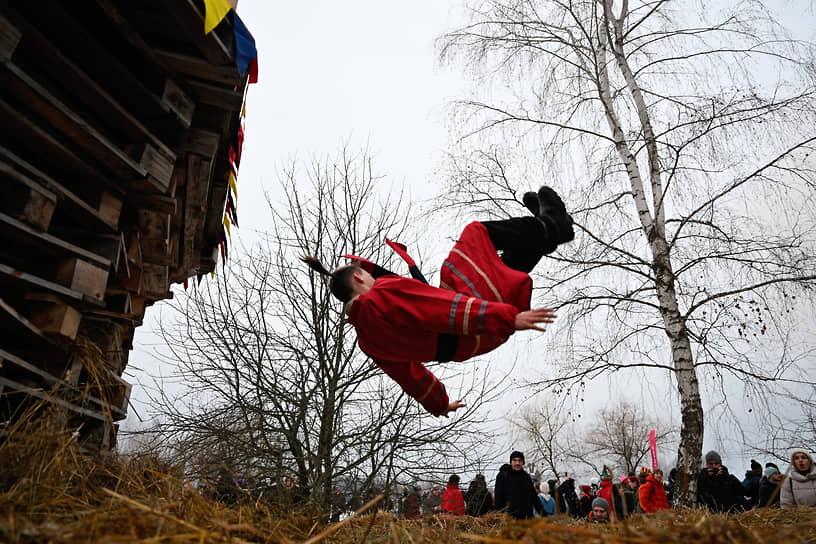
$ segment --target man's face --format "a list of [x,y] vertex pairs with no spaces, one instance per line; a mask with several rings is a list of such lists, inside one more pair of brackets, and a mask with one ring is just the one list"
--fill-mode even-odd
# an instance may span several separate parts
[[811,466],[811,462],[809,458],[806,454],[802,453],[796,453],[793,457],[793,464],[797,471],[806,472],[810,470]]
[[663,473],[658,471],[655,471],[653,475],[656,480],[660,482],[662,482],[663,478]]
[[603,508],[599,506],[595,506],[592,510],[593,519],[600,521],[607,520],[608,518],[608,512]]
[[439,495],[441,490],[438,488],[432,488],[434,489],[432,491],[433,495],[437,496]]
[[630,478],[628,479],[627,480],[627,485],[628,485],[630,489],[634,489],[638,487],[638,482],[637,478]]
[[720,461],[715,460],[709,460],[706,464],[707,469],[709,469],[709,472],[718,472],[722,466]]
[[522,459],[517,457],[516,457],[512,459],[511,460],[511,465],[512,469],[518,471],[522,470],[524,464]]

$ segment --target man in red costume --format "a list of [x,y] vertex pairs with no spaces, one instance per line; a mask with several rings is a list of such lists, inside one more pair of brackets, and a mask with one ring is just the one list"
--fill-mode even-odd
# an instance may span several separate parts
[[352,264],[330,272],[314,257],[302,258],[313,269],[330,277],[330,291],[345,304],[349,321],[356,329],[359,347],[409,395],[413,397],[431,414],[441,416],[465,406],[461,400],[450,401],[444,386],[422,363],[433,361],[462,361],[490,351],[502,344],[517,330],[545,330],[540,324],[553,322],[556,314],[549,308],[530,309],[532,282],[529,273],[543,255],[553,252],[559,244],[569,242],[574,238],[573,223],[559,196],[550,187],[542,187],[537,193],[527,192],[522,200],[534,215],[498,221],[473,222],[467,225],[442,266],[439,288],[428,285],[403,246],[386,240],[409,265],[413,278],[398,276],[362,258],[351,256]]

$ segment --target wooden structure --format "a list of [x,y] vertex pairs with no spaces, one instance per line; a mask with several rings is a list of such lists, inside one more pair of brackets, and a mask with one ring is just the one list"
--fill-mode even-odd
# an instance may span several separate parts
[[210,35],[203,32],[203,0],[73,0],[0,0],[0,239],[0,434],[30,402],[45,399],[65,408],[86,446],[108,448],[115,444],[116,421],[125,418],[131,386],[122,379],[134,333],[151,303],[171,297],[170,285],[214,270],[231,170],[230,147],[239,128],[247,76],[238,73],[232,17],[226,17]]

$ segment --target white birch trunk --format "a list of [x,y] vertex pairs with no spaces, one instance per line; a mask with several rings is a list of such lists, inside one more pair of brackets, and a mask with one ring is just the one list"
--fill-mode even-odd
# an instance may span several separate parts
[[652,265],[658,302],[666,333],[669,338],[681,405],[681,439],[678,452],[678,470],[677,479],[680,490],[677,503],[690,506],[696,502],[696,474],[701,464],[704,421],[698,382],[688,333],[678,305],[669,247],[665,233],[665,216],[663,208],[663,190],[658,161],[657,145],[645,101],[622,48],[620,39],[627,8],[624,2],[620,18],[615,19],[611,9],[612,0],[604,0],[605,29],[610,47],[636,106],[648,156],[650,185],[654,215],[650,212],[643,182],[636,158],[626,140],[612,101],[606,62],[606,46],[602,42],[597,45],[599,92],[616,147],[629,177],[633,198],[643,230],[647,238],[652,255]]

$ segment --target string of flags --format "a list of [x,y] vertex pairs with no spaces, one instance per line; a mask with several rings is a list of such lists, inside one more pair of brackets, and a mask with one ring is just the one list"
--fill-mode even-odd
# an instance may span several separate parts
[[[204,22],[205,34],[209,33],[226,18],[233,30],[235,42],[237,71],[242,77],[248,73],[247,85],[244,90],[242,107],[236,114],[233,125],[238,127],[231,139],[228,157],[230,166],[229,180],[218,250],[221,255],[222,266],[225,266],[228,255],[228,242],[231,238],[231,226],[238,226],[237,202],[238,196],[237,180],[244,138],[244,123],[246,115],[246,104],[249,85],[258,82],[258,72],[257,51],[254,38],[234,9],[237,0],[204,0],[205,11]],[[199,284],[203,276],[198,274],[197,280]],[[188,284],[186,279],[184,284],[185,290]]]

